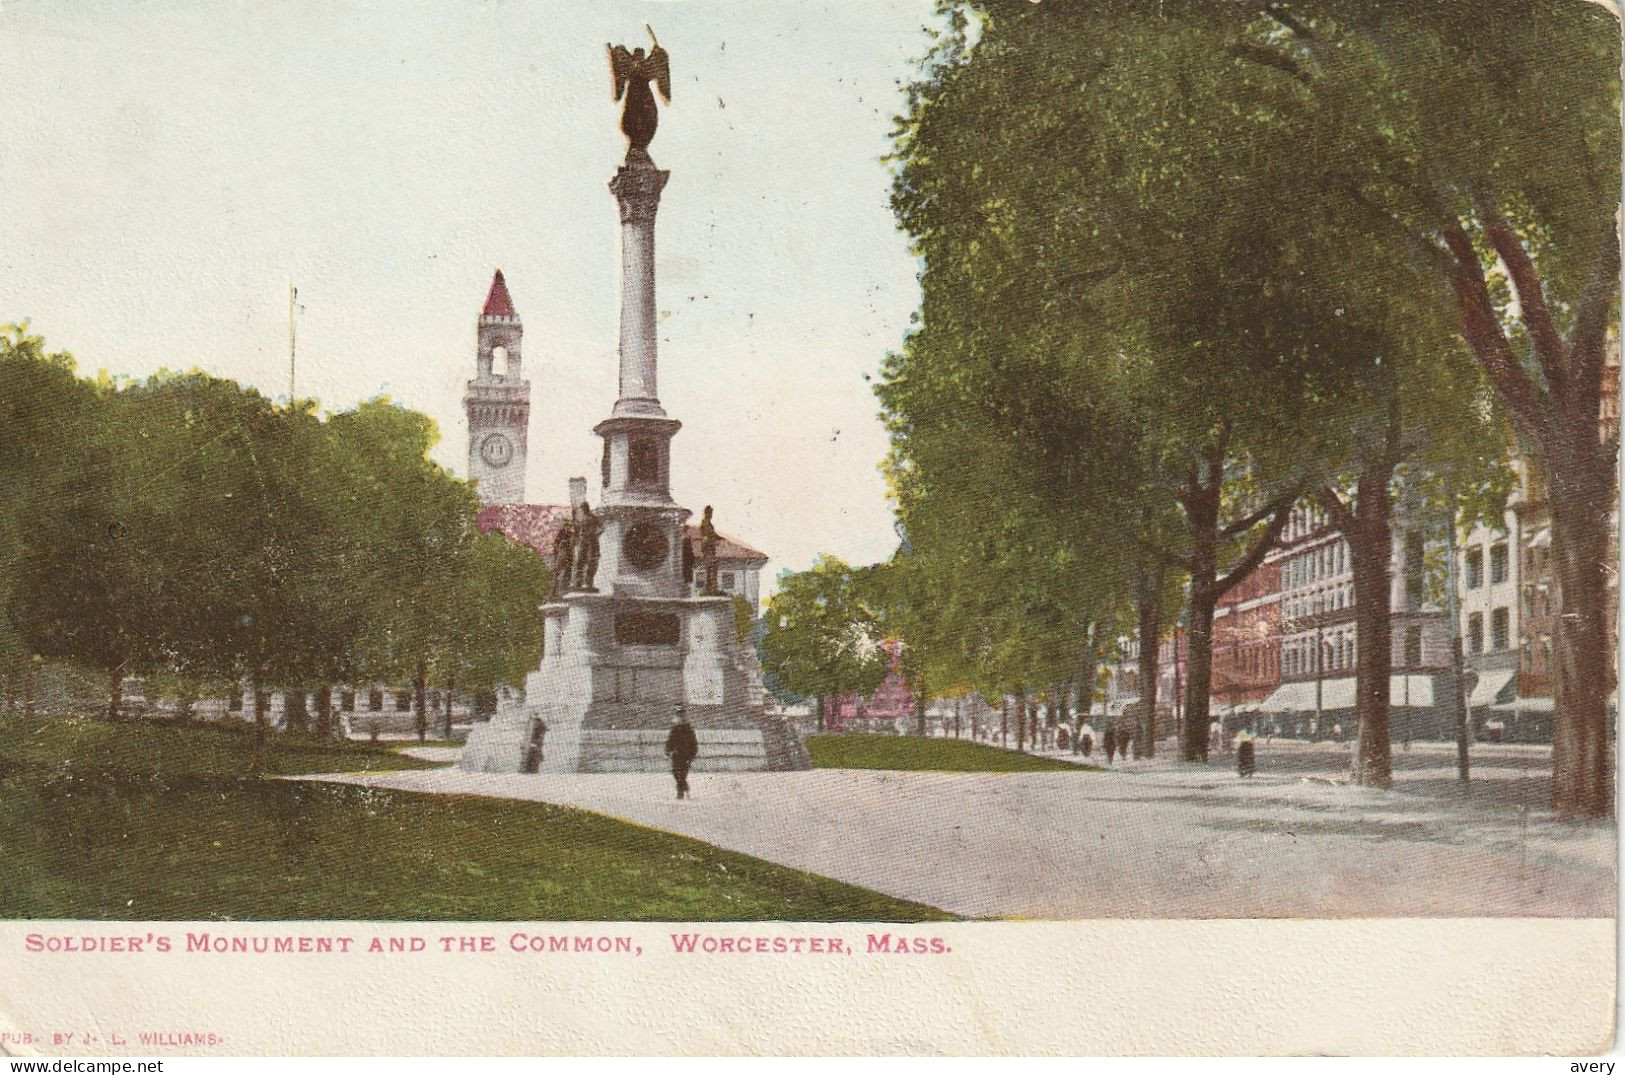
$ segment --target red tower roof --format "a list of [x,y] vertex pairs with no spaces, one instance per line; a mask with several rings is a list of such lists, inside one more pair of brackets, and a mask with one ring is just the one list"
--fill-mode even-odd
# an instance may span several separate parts
[[515,317],[516,314],[506,286],[502,271],[498,268],[494,274],[481,316]]

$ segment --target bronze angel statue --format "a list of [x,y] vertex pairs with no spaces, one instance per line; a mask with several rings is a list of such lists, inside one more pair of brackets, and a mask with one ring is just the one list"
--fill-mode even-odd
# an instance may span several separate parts
[[646,149],[655,134],[658,121],[657,106],[649,86],[654,81],[663,99],[669,104],[671,100],[671,87],[668,54],[659,44],[652,30],[646,25],[653,45],[647,56],[641,47],[630,51],[622,45],[608,45],[609,56],[614,85],[614,101],[625,100],[620,127],[634,149]]

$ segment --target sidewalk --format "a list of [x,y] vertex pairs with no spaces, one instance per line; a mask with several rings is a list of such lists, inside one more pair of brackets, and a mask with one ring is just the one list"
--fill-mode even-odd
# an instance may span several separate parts
[[1610,917],[1615,909],[1615,830],[1611,824],[1568,824],[1501,792],[1517,786],[1533,801],[1547,781],[1506,768],[1475,782],[1464,800],[1452,780],[1440,794],[1431,768],[1401,773],[1393,792],[1339,785],[1321,774],[1329,760],[1298,752],[1313,767],[1296,772],[1283,754],[1263,754],[1258,777],[1242,780],[1223,763],[1197,767],[1158,757],[1106,771],[1001,774],[832,770],[695,776],[693,800],[675,801],[666,774],[535,776],[467,773],[451,769],[311,777],[407,791],[544,801],[599,812],[972,917],[1040,918],[1455,917]]

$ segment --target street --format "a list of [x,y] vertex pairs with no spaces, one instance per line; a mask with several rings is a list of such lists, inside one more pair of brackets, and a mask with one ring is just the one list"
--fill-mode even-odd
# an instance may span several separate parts
[[695,777],[694,799],[676,802],[666,774],[525,776],[440,770],[319,777],[383,788],[544,801],[603,813],[976,918],[1531,917],[1611,916],[1616,903],[1615,844],[1611,825],[1554,821],[1544,806],[1550,762],[1539,748],[1476,746],[1472,792],[1463,799],[1454,778],[1454,748],[1422,743],[1395,754],[1395,789],[1382,791],[1346,786],[1347,754],[1342,745],[1261,743],[1258,776],[1242,781],[1226,756],[1200,768],[1165,759],[1132,761],[1110,772],[996,774],[836,770]]

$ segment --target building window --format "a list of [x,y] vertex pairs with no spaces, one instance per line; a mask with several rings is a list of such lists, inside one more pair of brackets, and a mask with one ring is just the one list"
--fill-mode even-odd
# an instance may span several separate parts
[[1481,550],[1473,549],[1467,552],[1465,558],[1465,565],[1466,585],[1468,589],[1479,589],[1483,583],[1483,558]]
[[1493,610],[1491,614],[1491,645],[1494,650],[1506,650],[1510,644],[1509,619],[1509,611],[1505,606]]
[[1483,619],[1482,614],[1476,612],[1469,615],[1468,619],[1467,640],[1467,650],[1469,654],[1480,654],[1483,650]]
[[244,696],[244,691],[240,688],[233,691],[228,698],[227,705],[228,712],[239,712],[243,710]]
[[1497,543],[1490,548],[1490,580],[1492,584],[1504,583],[1508,577],[1508,546],[1504,543]]
[[729,591],[733,590],[735,586],[735,576],[733,572],[721,572],[719,578],[719,585],[721,589]]
[[1419,667],[1422,663],[1422,629],[1418,626],[1411,626],[1406,629],[1405,642],[1405,663],[1407,667]]
[[349,712],[355,710],[356,696],[355,690],[346,689],[340,691],[340,709],[344,712]]
[[410,711],[411,705],[411,693],[403,690],[395,692],[395,708],[397,712],[405,712]]
[[375,712],[383,711],[383,691],[378,688],[373,688],[369,690],[368,701],[368,707],[370,711]]

